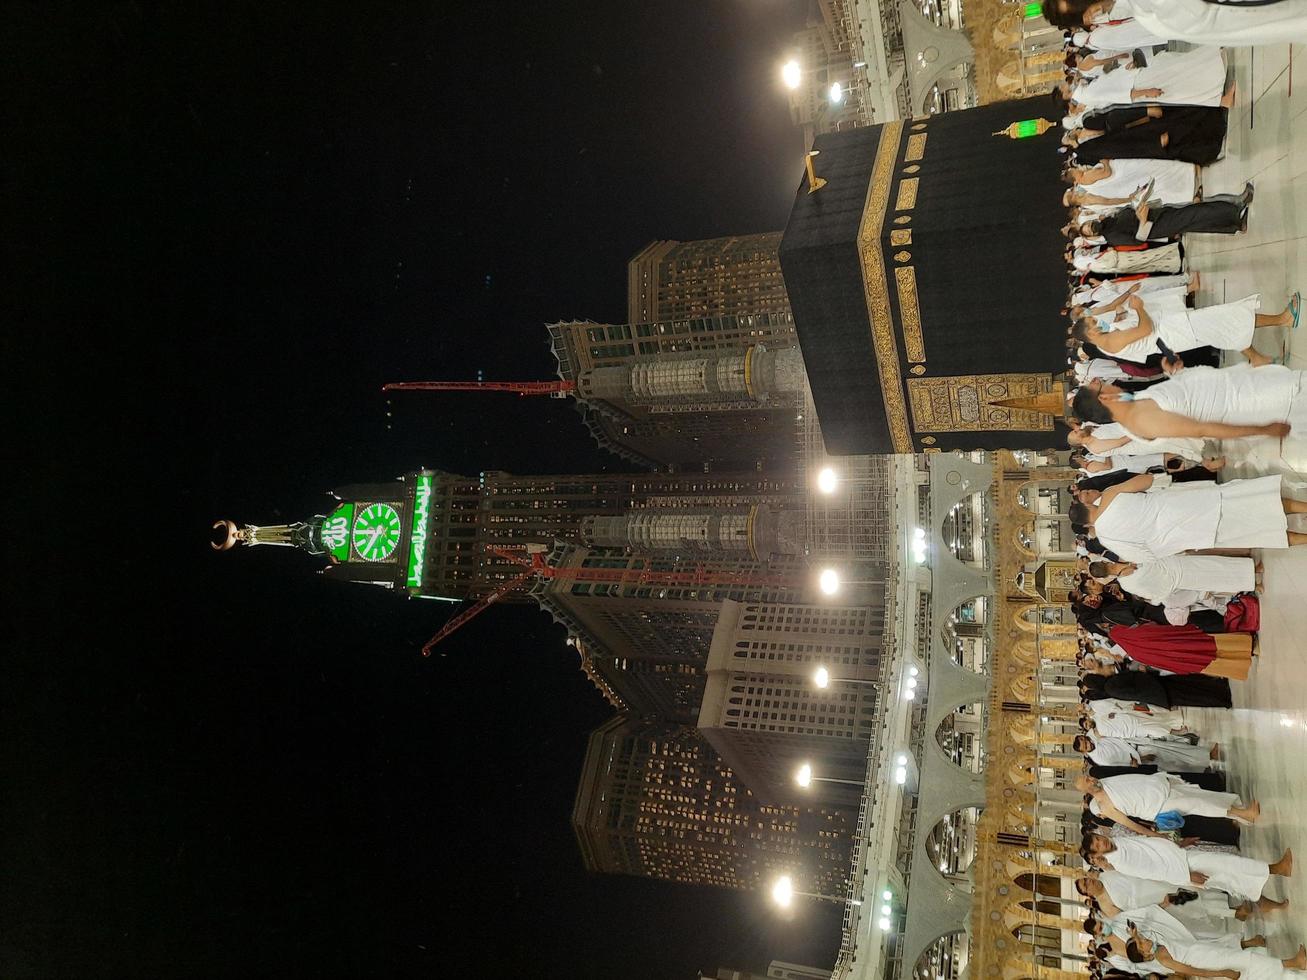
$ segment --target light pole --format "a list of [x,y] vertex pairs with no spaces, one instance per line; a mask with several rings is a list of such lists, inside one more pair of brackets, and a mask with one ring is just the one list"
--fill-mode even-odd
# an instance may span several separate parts
[[798,896],[842,904],[861,905],[863,901],[859,899],[795,890],[791,876],[780,876],[773,885],[771,893],[773,900],[781,907],[785,908],[791,905],[794,897]]
[[795,772],[795,781],[800,787],[807,788],[813,782],[824,782],[857,786],[862,788],[865,784],[860,780],[854,780],[831,777],[814,776],[811,764],[805,763]]
[[826,689],[832,683],[860,684],[872,686],[878,686],[882,683],[876,680],[842,677],[832,677],[826,667],[820,665],[814,672],[812,679],[815,686],[821,689]]
[[870,475],[858,476],[842,475],[838,470],[831,466],[825,466],[817,472],[815,482],[817,490],[823,495],[829,496],[835,494],[843,484],[851,487],[862,486],[873,486],[877,481]]
[[911,544],[911,548],[915,562],[919,565],[925,563],[928,555],[929,550],[926,531],[920,527],[914,528]]
[[837,595],[845,585],[856,586],[883,586],[884,582],[873,580],[844,580],[839,572],[835,568],[827,567],[819,572],[817,585],[824,595],[831,596]]

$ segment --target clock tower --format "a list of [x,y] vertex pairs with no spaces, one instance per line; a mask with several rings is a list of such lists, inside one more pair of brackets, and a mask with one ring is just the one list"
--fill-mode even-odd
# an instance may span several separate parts
[[228,520],[215,522],[213,548],[226,551],[238,545],[295,547],[314,555],[326,556],[330,564],[325,571],[334,578],[375,584],[420,595],[426,578],[428,538],[437,474],[431,471],[415,471],[392,483],[350,485],[332,493],[337,503],[330,512],[299,523],[269,526],[240,525]]

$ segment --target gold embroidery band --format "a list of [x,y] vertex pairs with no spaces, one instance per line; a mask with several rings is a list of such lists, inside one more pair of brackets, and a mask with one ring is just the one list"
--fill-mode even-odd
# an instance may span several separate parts
[[924,133],[920,133],[909,136],[907,142],[904,160],[908,162],[923,160],[924,154],[928,134]]
[[881,243],[881,235],[894,175],[894,168],[903,132],[903,121],[892,121],[882,126],[858,237],[864,287],[883,400],[894,453],[909,453],[914,450],[907,420],[907,407],[903,388]]
[[895,209],[901,211],[915,208],[917,197],[919,178],[913,177],[903,179],[900,184]]
[[914,268],[910,266],[895,268],[895,273],[906,356],[909,362],[920,363],[926,360]]
[[908,245],[912,244],[912,233],[911,229],[893,229],[890,234],[890,239],[891,245],[898,246]]

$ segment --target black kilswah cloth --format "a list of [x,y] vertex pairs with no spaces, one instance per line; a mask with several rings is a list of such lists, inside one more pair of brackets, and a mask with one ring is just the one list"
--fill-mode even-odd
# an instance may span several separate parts
[[[1047,325],[1058,321],[1065,296],[1062,163],[1059,128],[1016,140],[1005,133],[1012,124],[1048,115],[1048,99],[1042,96],[929,117],[817,136],[815,170],[828,183],[812,194],[800,179],[778,254],[827,450],[836,454],[894,452],[896,432],[902,440],[904,415],[913,449],[1043,449],[1063,441],[1058,421],[1046,429],[1005,429],[989,417],[1009,410],[988,401],[1002,398],[1007,375],[1060,375],[1065,369],[1065,341]],[[944,389],[950,385],[958,426],[945,428]],[[859,236],[877,231],[873,249]],[[881,366],[882,353],[898,363]],[[932,408],[929,423],[917,417]]]

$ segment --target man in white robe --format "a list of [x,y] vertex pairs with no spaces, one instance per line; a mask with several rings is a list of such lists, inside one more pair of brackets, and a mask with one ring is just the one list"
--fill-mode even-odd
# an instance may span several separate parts
[[[1133,922],[1139,933],[1155,941],[1161,941],[1165,944],[1169,941],[1189,943],[1200,941],[1213,942],[1226,948],[1239,949],[1244,948],[1244,941],[1240,935],[1223,929],[1215,935],[1205,931],[1201,935],[1194,932],[1188,924],[1175,917],[1169,909],[1159,904],[1134,909],[1125,910],[1107,920],[1113,924],[1113,935],[1128,936],[1129,924]],[[1262,937],[1254,937],[1249,946],[1258,945],[1255,940]]]
[[1181,720],[1175,720],[1180,713],[1173,711],[1165,711],[1159,715],[1131,710],[1114,710],[1092,715],[1092,728],[1100,735],[1131,740],[1142,739],[1164,739],[1191,734]]
[[1134,19],[1139,26],[1156,36],[1165,36],[1170,40],[1210,46],[1244,46],[1307,41],[1307,3],[1302,0],[1281,0],[1277,3],[1252,6],[1206,2],[1202,0],[1115,0],[1108,11],[1098,15],[1105,20]]
[[[1196,436],[1217,439],[1265,437],[1283,438],[1298,428],[1307,433],[1307,397],[1300,397],[1306,373],[1276,364],[1255,367],[1244,364],[1220,369],[1202,366],[1178,368],[1168,364],[1170,379],[1136,393],[1128,393],[1105,381],[1089,381],[1076,393],[1072,409],[1077,418],[1098,424],[1093,433],[1117,437],[1125,435],[1147,439]],[[1112,423],[1119,423],[1124,429],[1101,431]]]
[[1260,815],[1260,806],[1255,800],[1244,806],[1236,794],[1203,789],[1186,783],[1177,776],[1163,772],[1151,774],[1123,774],[1099,779],[1086,775],[1077,776],[1074,781],[1076,789],[1093,797],[1088,805],[1091,813],[1106,816],[1130,830],[1146,835],[1157,833],[1136,821],[1154,821],[1160,813],[1172,811],[1185,815],[1225,817],[1247,823],[1254,823]]
[[1244,980],[1288,980],[1292,973],[1307,968],[1307,948],[1300,944],[1294,956],[1283,960],[1272,957],[1264,952],[1264,937],[1258,948],[1232,948],[1223,944],[1177,940],[1166,942],[1151,939],[1136,930],[1132,934],[1128,949],[1129,959],[1133,962],[1157,961],[1161,963],[1165,972],[1195,976],[1234,976]]
[[[1214,593],[1228,595],[1253,591],[1255,587],[1255,563],[1251,558],[1181,554],[1144,562],[1107,562],[1090,564],[1089,574],[1096,578],[1116,579],[1123,589],[1150,603],[1166,605],[1168,598],[1179,592],[1190,594]],[[1101,568],[1095,569],[1095,564],[1101,564]]]
[[[1087,449],[1105,454],[1128,455],[1150,454],[1158,452],[1169,453],[1188,459],[1201,459],[1205,457],[1208,444],[1206,438],[1184,438],[1178,437],[1147,439],[1137,437],[1131,433],[1119,422],[1082,427],[1080,435],[1074,432],[1068,433],[1068,443],[1073,446],[1083,446]],[[1089,385],[1093,383],[1091,379],[1084,384]]]
[[1089,4],[1072,0],[1045,0],[1045,15],[1052,24],[1073,30],[1133,19],[1137,27],[1151,36],[1209,46],[1243,46],[1307,41],[1307,0],[1281,0],[1271,4],[1210,3],[1199,0],[1098,0]]
[[1226,93],[1226,69],[1219,48],[1198,48],[1187,52],[1162,52],[1152,57],[1147,66],[1123,68],[1081,82],[1074,86],[1064,83],[1062,89],[1064,98],[1093,111],[1140,102],[1155,104],[1221,106]]
[[1258,548],[1286,548],[1293,544],[1307,544],[1307,534],[1287,531],[1287,513],[1307,513],[1307,503],[1281,497],[1279,475],[1222,483],[1187,483],[1171,486],[1170,476],[1142,474],[1099,493],[1087,490],[1068,510],[1072,522],[1089,526],[1102,545],[1128,562],[1150,561],[1192,550]]
[[1288,849],[1274,864],[1234,854],[1186,849],[1168,839],[1157,837],[1110,837],[1096,832],[1088,835],[1089,864],[1104,870],[1115,870],[1131,876],[1165,882],[1177,886],[1205,888],[1223,891],[1241,901],[1259,899],[1271,874],[1288,877],[1292,872],[1292,853]]
[[1081,752],[1098,766],[1134,766],[1152,764],[1164,772],[1201,772],[1208,768],[1216,753],[1216,747],[1203,744],[1192,745],[1164,740],[1139,739],[1131,740],[1099,735],[1083,735],[1076,738],[1074,745],[1075,750]]
[[1214,939],[1231,932],[1238,934],[1242,922],[1255,911],[1267,912],[1283,907],[1285,903],[1263,898],[1254,903],[1246,900],[1233,909],[1221,892],[1213,890],[1198,891],[1198,899],[1176,904],[1180,890],[1169,883],[1127,875],[1115,870],[1103,870],[1075,879],[1074,885],[1077,893],[1098,903],[1100,912],[1109,917],[1131,909],[1149,906],[1164,907],[1196,935]]

